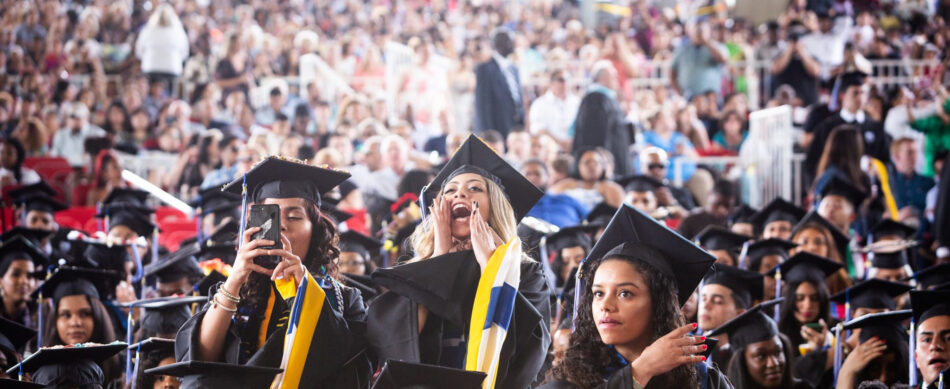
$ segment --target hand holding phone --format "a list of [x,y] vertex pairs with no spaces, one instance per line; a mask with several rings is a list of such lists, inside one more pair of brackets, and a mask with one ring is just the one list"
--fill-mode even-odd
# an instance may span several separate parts
[[[262,239],[274,242],[274,245],[262,245],[257,247],[264,249],[279,249],[283,248],[281,242],[280,209],[278,205],[274,204],[255,204],[250,207],[248,219],[247,227],[259,227],[262,229],[251,236],[252,240]],[[277,256],[259,256],[254,259],[254,263],[269,269],[273,269],[280,262],[281,258]]]

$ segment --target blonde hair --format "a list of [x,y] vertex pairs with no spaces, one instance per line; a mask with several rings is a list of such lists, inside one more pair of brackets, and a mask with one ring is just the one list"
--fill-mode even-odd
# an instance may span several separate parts
[[177,27],[181,26],[181,22],[174,8],[169,3],[161,3],[150,17],[148,21],[149,25],[157,27]]
[[[486,184],[489,200],[491,205],[488,220],[489,225],[506,243],[517,238],[517,225],[514,212],[502,188],[492,181],[482,177],[482,181]],[[412,244],[414,256],[410,262],[414,262],[428,259],[432,257],[434,252],[435,231],[434,220],[430,214],[417,226],[410,239]],[[442,196],[441,191],[433,201],[438,201]]]

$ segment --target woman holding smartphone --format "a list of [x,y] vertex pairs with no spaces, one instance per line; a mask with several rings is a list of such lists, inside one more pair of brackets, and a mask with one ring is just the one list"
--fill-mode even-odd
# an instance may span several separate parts
[[731,388],[729,382],[715,367],[706,365],[704,356],[698,355],[707,350],[704,337],[688,334],[697,327],[695,322],[687,324],[680,310],[716,258],[626,203],[617,212],[579,270],[578,288],[581,298],[575,312],[575,328],[562,361],[553,369],[547,389],[581,388]]
[[[176,349],[181,361],[206,361],[283,368],[282,361],[306,358],[294,386],[328,388],[366,388],[372,373],[370,363],[364,353],[365,306],[358,291],[340,284],[337,280],[338,234],[334,224],[319,211],[321,197],[350,176],[345,173],[315,167],[276,157],[270,157],[250,170],[246,175],[225,186],[225,191],[240,193],[246,184],[247,203],[279,205],[278,220],[267,220],[273,227],[280,226],[279,241],[252,238],[263,229],[256,226],[246,228],[230,275],[209,298],[209,303],[180,329],[176,339]],[[319,308],[302,313],[289,310],[299,296],[324,298]],[[284,349],[288,326],[296,328],[292,345],[298,347],[297,338],[310,337],[309,349]],[[308,313],[319,315],[314,328],[305,331],[303,326],[289,325],[307,321],[299,318]],[[301,295],[301,283],[316,282],[320,286]],[[288,385],[289,369],[285,369],[283,385]],[[207,383],[215,378],[208,373]]]
[[[411,237],[413,258],[406,263],[390,269],[380,269],[372,274],[373,282],[389,290],[374,300],[370,307],[367,334],[371,349],[380,363],[390,360],[434,365],[457,369],[465,369],[467,344],[476,293],[480,278],[496,248],[517,239],[516,225],[543,193],[478,138],[471,136],[458,150],[436,177],[423,191],[423,201],[429,211]],[[526,388],[538,379],[550,344],[550,293],[540,265],[519,251],[520,283],[516,286],[510,322],[499,357],[494,388]]]

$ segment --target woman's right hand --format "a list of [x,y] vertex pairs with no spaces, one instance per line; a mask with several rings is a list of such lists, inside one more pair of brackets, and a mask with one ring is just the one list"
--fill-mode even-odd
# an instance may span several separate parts
[[661,337],[645,348],[638,358],[631,363],[631,368],[634,380],[645,387],[652,378],[665,373],[679,366],[687,364],[693,364],[705,361],[705,356],[694,355],[705,350],[707,346],[703,344],[705,336],[687,336],[690,331],[696,328],[696,322],[675,329]]
[[257,272],[268,276],[272,276],[272,270],[263,267],[254,263],[254,258],[260,256],[267,255],[267,249],[259,248],[261,246],[274,245],[272,241],[260,239],[251,240],[250,237],[255,233],[260,231],[261,227],[252,227],[246,229],[242,237],[242,243],[238,251],[233,265],[225,286],[229,293],[236,295],[240,288],[245,283],[252,272]]
[[450,205],[445,202],[440,195],[429,208],[435,230],[434,237],[434,247],[433,256],[438,256],[446,254],[450,251],[453,246],[451,232],[451,224],[452,218]]

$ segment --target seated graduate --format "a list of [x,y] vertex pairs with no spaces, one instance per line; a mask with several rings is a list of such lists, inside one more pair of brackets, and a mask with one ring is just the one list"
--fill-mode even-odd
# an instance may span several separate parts
[[772,276],[784,284],[776,287],[784,292],[778,294],[785,298],[780,310],[778,323],[780,330],[792,343],[793,349],[797,348],[800,354],[805,354],[810,351],[824,351],[826,345],[830,346],[828,330],[834,323],[830,314],[830,296],[824,280],[844,266],[825,258],[804,252],[800,252],[770,271],[767,275]]
[[919,371],[911,371],[909,384],[914,385],[919,382],[919,389],[937,389],[940,385],[945,385],[947,372],[950,367],[950,291],[912,291],[910,295],[913,314],[913,321],[916,325],[912,332],[914,348],[910,354],[914,356],[912,370],[914,366]]
[[[102,300],[114,298],[115,287],[121,276],[114,271],[66,266],[61,266],[42,284],[34,294],[52,298],[51,309],[42,322],[40,345],[44,347],[67,346],[92,342],[102,344],[111,343],[118,339],[107,308],[103,305]],[[101,364],[107,384],[121,378],[121,372],[118,360],[114,358],[104,358]]]
[[342,276],[343,283],[348,286],[359,289],[366,305],[381,292],[372,281],[370,275],[375,268],[374,253],[378,256],[384,244],[380,241],[358,232],[351,230],[341,232],[339,242],[340,256],[338,262],[338,266]]
[[127,352],[135,355],[134,384],[134,388],[150,389],[154,388],[171,389],[178,389],[181,385],[180,380],[176,377],[168,375],[152,374],[146,374],[145,371],[149,369],[170,365],[176,362],[174,352],[174,340],[159,338],[147,338],[135,344],[129,345]]
[[717,257],[717,263],[723,265],[738,267],[738,257],[742,248],[745,244],[753,239],[751,236],[743,235],[732,232],[720,226],[710,225],[701,231],[695,238],[705,250]]
[[[19,363],[28,343],[36,336],[37,331],[10,320],[0,318],[0,378],[8,377],[6,371],[15,364]],[[1,382],[0,387],[4,387]]]
[[178,377],[174,379],[181,383],[180,387],[189,389],[196,388],[268,388],[283,370],[279,368],[194,360],[172,363],[144,370],[144,374],[153,376]]
[[732,355],[726,366],[728,377],[736,389],[805,389],[813,387],[808,383],[798,379],[793,375],[794,368],[793,347],[788,339],[778,331],[778,327],[767,312],[783,299],[775,299],[759,304],[708,333],[707,336],[728,337]]
[[550,344],[550,291],[539,263],[530,259],[521,250],[515,226],[542,195],[541,191],[475,136],[470,136],[424,191],[425,203],[432,203],[428,213],[412,237],[414,257],[408,263],[374,272],[372,278],[375,283],[389,290],[376,298],[369,309],[367,337],[378,361],[396,360],[437,365],[450,368],[485,371],[470,367],[479,361],[478,349],[486,345],[473,342],[472,333],[481,334],[488,305],[477,310],[472,307],[487,302],[489,295],[479,297],[480,283],[490,277],[489,259],[497,257],[505,264],[515,263],[508,269],[520,269],[520,273],[512,271],[508,276],[520,276],[520,281],[512,284],[505,280],[510,318],[507,334],[495,339],[502,340],[497,368],[493,381],[498,388],[526,388],[538,379]]
[[[204,276],[198,265],[196,256],[201,251],[196,242],[191,244],[183,245],[175,252],[164,259],[146,266],[144,272],[146,282],[154,281],[154,297],[166,297],[176,295],[186,295],[191,294],[193,285]],[[152,297],[147,294],[146,297]]]
[[[844,265],[848,269],[857,268],[849,259],[849,237],[842,233],[814,210],[808,213],[793,229],[791,241],[799,245],[790,253],[807,252],[818,256],[827,258]],[[847,270],[844,268],[829,277],[826,281],[830,293],[837,293],[851,286],[850,276]]]
[[64,242],[66,237],[71,230],[58,225],[54,218],[54,213],[67,209],[65,205],[54,199],[57,194],[56,190],[51,187],[43,180],[38,183],[25,186],[9,191],[9,195],[12,199],[15,206],[20,209],[21,215],[19,219],[19,226],[24,228],[48,231],[50,235],[44,236],[37,242],[42,252],[46,255],[57,259],[69,253],[69,244]]
[[756,232],[755,225],[751,220],[754,215],[759,211],[743,203],[735,208],[728,218],[729,226],[729,230],[735,233],[755,238],[757,236]]
[[199,192],[197,197],[189,204],[195,209],[195,217],[201,220],[198,223],[199,228],[198,233],[198,237],[203,239],[209,235],[219,226],[229,221],[236,221],[240,219],[241,199],[240,195],[229,192],[222,191],[217,187],[212,187]]
[[15,366],[11,370],[19,373],[17,378],[31,377],[33,383],[40,384],[47,388],[69,388],[100,389],[116,385],[102,366],[108,361],[115,359],[116,354],[127,348],[127,344],[120,342],[112,342],[108,344],[88,344],[80,346],[42,348]]
[[[280,367],[286,369],[274,382],[289,387],[352,388],[368,387],[372,367],[364,352],[365,307],[358,290],[340,285],[335,263],[340,251],[334,246],[338,238],[335,226],[319,210],[322,196],[350,176],[345,173],[314,167],[279,157],[269,157],[223,188],[234,193],[247,193],[247,203],[271,204],[280,206],[280,242],[251,238],[261,227],[246,228],[233,266],[227,278],[209,298],[209,303],[184,324],[176,336],[176,359],[188,365],[198,361],[225,362],[232,365]],[[200,385],[210,385],[216,378],[212,369],[189,378]],[[263,267],[258,257],[278,257],[276,267]],[[266,248],[279,243],[282,248]]]
[[555,283],[556,287],[564,287],[572,273],[587,255],[592,245],[590,234],[596,231],[599,226],[578,225],[561,228],[553,234],[547,235],[544,243],[548,258],[541,258],[550,261],[552,271],[557,278]]
[[[755,301],[761,301],[763,297],[763,278],[761,274],[723,265],[717,263],[710,270],[703,280],[699,292],[698,321],[699,328],[704,331],[715,329],[749,309]],[[722,364],[728,361],[731,354],[731,345],[727,334],[718,338],[718,347],[710,355],[710,359],[714,362]]]
[[21,235],[17,235],[4,241],[0,247],[0,291],[0,318],[8,319],[29,327],[36,327],[36,306],[30,296],[34,291],[38,278],[45,278],[46,268],[49,263],[49,258],[30,240]]
[[[779,239],[769,239],[761,240],[752,244],[748,248],[746,258],[740,258],[740,268],[744,268],[764,275],[789,258],[789,251],[797,246],[795,243]],[[771,277],[765,277],[764,282],[764,299],[775,299],[775,279]]]
[[666,388],[673,387],[696,388],[732,388],[726,378],[715,368],[702,363],[706,358],[698,354],[707,349],[704,336],[689,336],[689,332],[697,327],[696,323],[686,324],[680,309],[715,260],[713,256],[648,216],[628,205],[623,205],[608,225],[603,235],[579,270],[578,283],[579,302],[576,306],[575,329],[563,359],[553,370],[546,388]]
[[840,336],[845,337],[845,331],[850,331],[855,347],[849,351],[840,366],[835,387],[839,389],[851,389],[864,382],[871,381],[881,383],[886,387],[908,383],[908,330],[901,323],[912,316],[911,310],[903,310],[869,314],[842,324]]
[[761,232],[761,240],[769,239],[773,238],[785,240],[790,240],[792,233],[792,228],[805,216],[806,211],[798,207],[782,198],[775,198],[761,210],[749,219],[755,225],[755,229]]
[[912,275],[907,281],[912,280],[916,281],[918,289],[925,290],[931,290],[935,289],[949,281],[950,281],[950,263],[940,263],[942,264],[933,265],[917,272]]

